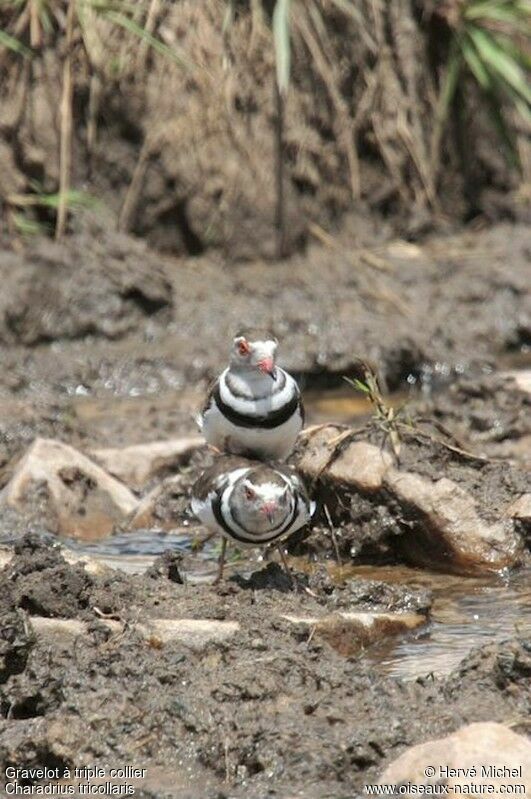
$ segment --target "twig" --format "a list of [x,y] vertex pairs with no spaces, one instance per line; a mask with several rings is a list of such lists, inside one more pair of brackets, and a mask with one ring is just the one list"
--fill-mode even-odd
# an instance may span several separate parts
[[337,564],[341,569],[342,565],[342,561],[341,560],[337,538],[329,510],[325,502],[323,506],[324,511],[331,534],[333,544],[335,552]]
[[66,22],[66,53],[63,68],[63,81],[60,111],[61,115],[60,146],[60,168],[59,199],[55,235],[56,240],[61,239],[65,231],[68,206],[68,193],[70,188],[72,147],[72,102],[73,92],[72,69],[72,47],[74,23],[75,0],[69,0]]
[[119,214],[118,223],[118,230],[123,231],[127,231],[131,224],[142,188],[145,175],[149,160],[155,149],[155,146],[151,137],[147,137],[144,142],[140,151],[138,159]]

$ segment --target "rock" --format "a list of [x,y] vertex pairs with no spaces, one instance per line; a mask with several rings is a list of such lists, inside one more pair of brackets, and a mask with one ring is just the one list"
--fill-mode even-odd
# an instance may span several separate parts
[[511,521],[504,519],[490,523],[481,518],[479,511],[472,497],[453,481],[443,477],[439,480],[433,481],[416,474],[390,469],[385,478],[385,486],[399,502],[407,515],[421,523],[418,529],[410,535],[402,536],[402,541],[409,559],[418,565],[440,566],[450,566],[455,570],[478,572],[503,569],[514,565],[518,559],[522,546]]
[[[0,721],[0,762],[19,768],[49,768],[48,774],[55,772],[52,783],[56,783],[57,779],[62,777],[66,768],[73,769],[74,762],[79,767],[79,752],[87,738],[87,723],[74,714],[60,711],[51,719],[47,717],[28,718],[22,721],[4,720]],[[19,795],[24,784],[22,780],[15,784]],[[4,772],[2,782],[7,779]]]
[[505,373],[505,376],[511,379],[515,382],[517,389],[525,393],[531,394],[531,368],[526,370],[517,370],[510,372]]
[[[516,532],[513,521],[500,513],[498,519],[492,509],[483,509],[472,495],[454,481],[446,477],[441,465],[441,477],[437,479],[396,467],[392,455],[369,443],[349,438],[350,431],[341,431],[334,425],[312,427],[303,434],[295,464],[305,477],[314,481],[319,477],[327,495],[326,501],[335,522],[340,526],[344,521],[345,508],[355,523],[356,507],[360,517],[367,518],[372,506],[374,519],[381,519],[388,527],[390,544],[396,554],[405,554],[408,561],[416,565],[458,572],[484,573],[513,566],[518,562],[524,544]],[[334,519],[334,507],[339,492],[345,501],[339,503],[338,517]],[[348,510],[352,504],[354,512]]]
[[506,515],[511,518],[517,519],[529,524],[531,521],[531,493],[527,493],[522,495],[519,499],[512,503],[506,510]]
[[195,450],[204,445],[204,439],[199,436],[192,436],[164,441],[157,441],[121,448],[107,448],[91,450],[88,454],[107,471],[133,489],[139,490],[145,487],[151,480],[179,467]]
[[0,503],[14,508],[22,514],[41,514],[52,519],[54,527],[59,535],[95,540],[105,537],[111,533],[115,525],[126,520],[139,504],[129,489],[84,455],[67,445],[53,439],[36,439],[16,468],[12,477],[0,494]]
[[301,625],[307,629],[309,635],[313,629],[342,655],[349,656],[356,653],[360,649],[377,641],[384,637],[399,635],[414,629],[426,623],[426,616],[420,613],[408,612],[403,613],[381,612],[342,611],[321,617],[312,617],[285,615],[280,617],[295,625]]
[[[134,630],[148,641],[156,640],[163,645],[169,643],[178,642],[197,650],[203,649],[207,644],[226,641],[236,634],[240,628],[239,624],[234,621],[221,621],[206,619],[154,619],[134,625]],[[77,619],[65,619],[39,617],[35,616],[30,618],[31,624],[36,636],[56,645],[70,646],[75,637],[88,635],[88,625],[84,622]],[[121,622],[111,619],[102,618],[98,620],[114,634],[123,632],[124,626]]]
[[[475,795],[487,795],[495,797],[504,797],[510,794],[522,797],[531,797],[531,740],[514,732],[504,725],[490,722],[482,722],[466,725],[449,736],[411,747],[387,767],[380,779],[380,784],[410,784],[416,788],[416,792],[400,792],[401,796],[419,795],[419,786],[432,786],[432,793],[436,793],[435,786],[447,785],[450,795],[469,794],[471,785]],[[492,791],[488,789],[489,784],[495,787]],[[515,786],[525,786],[521,791]],[[425,789],[424,794],[431,793]]]
[[307,429],[304,437],[306,444],[302,456],[297,463],[297,467],[307,478],[316,479],[326,467],[326,476],[335,481],[365,492],[374,492],[380,489],[386,472],[393,462],[391,455],[380,448],[363,441],[352,441],[345,446],[344,450],[339,452],[327,467],[336,445],[340,444],[342,432],[332,425]]

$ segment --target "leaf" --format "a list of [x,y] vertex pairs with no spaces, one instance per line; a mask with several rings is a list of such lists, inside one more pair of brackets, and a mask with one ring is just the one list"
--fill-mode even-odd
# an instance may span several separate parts
[[366,394],[370,395],[371,391],[368,385],[362,381],[356,378],[355,379],[351,379],[346,376],[342,378],[349,384],[356,389]]
[[483,20],[506,23],[518,30],[523,23],[529,24],[530,17],[529,6],[526,9],[523,4],[513,2],[509,3],[503,3],[498,0],[494,0],[491,2],[484,2],[470,3],[464,12],[464,18],[471,21],[484,19]]
[[438,124],[441,125],[446,121],[455,93],[461,71],[462,61],[462,54],[460,51],[460,37],[456,37],[452,43],[444,82],[440,93],[437,111],[437,116]]
[[291,0],[277,0],[273,14],[273,33],[275,52],[277,83],[279,91],[282,95],[286,94],[289,88],[291,59],[290,36],[290,14]]

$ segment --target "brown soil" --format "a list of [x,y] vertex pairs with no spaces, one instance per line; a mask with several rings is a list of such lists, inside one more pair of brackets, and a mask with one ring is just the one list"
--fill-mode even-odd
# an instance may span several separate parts
[[[0,707],[10,718],[0,720],[0,764],[65,768],[96,763],[107,767],[129,764],[147,768],[147,781],[138,785],[138,797],[176,796],[194,798],[285,796],[293,788],[314,799],[357,795],[365,782],[375,781],[382,767],[409,745],[454,730],[463,723],[482,720],[527,719],[531,708],[531,641],[514,639],[475,651],[449,677],[405,683],[375,675],[361,654],[344,658],[323,640],[296,626],[289,628],[279,618],[280,613],[334,608],[345,602],[345,590],[320,579],[311,583],[312,595],[275,590],[276,570],[270,566],[261,590],[232,580],[217,589],[182,585],[167,578],[164,562],[145,577],[87,576],[80,568],[66,565],[58,552],[28,538],[18,545],[15,558],[0,574],[3,629],[8,631],[1,650]],[[199,654],[182,645],[141,640],[135,631],[137,621],[155,616],[236,619],[242,629],[229,644],[212,644]],[[27,613],[89,620],[88,636],[76,639],[74,650],[35,642],[24,620]],[[349,606],[404,607],[404,597],[372,583],[346,598]],[[111,635],[98,619],[95,607],[129,622],[122,634]],[[426,597],[410,597],[405,607],[426,606]]]
[[[459,441],[420,421],[415,435],[404,435],[403,464],[431,478],[443,472],[467,489],[490,517],[529,487],[524,465],[529,413],[529,396],[502,374],[515,352],[525,359],[529,340],[529,233],[523,226],[499,225],[487,230],[433,238],[420,245],[388,240],[382,232],[347,233],[332,246],[316,245],[285,263],[226,264],[221,258],[172,259],[155,257],[143,244],[87,216],[83,229],[59,246],[41,238],[21,247],[11,243],[0,255],[0,339],[0,486],[5,484],[16,461],[36,435],[53,436],[86,450],[97,445],[124,445],[194,433],[193,415],[208,380],[224,366],[233,330],[248,322],[272,327],[279,338],[283,363],[297,374],[306,393],[339,385],[344,374],[356,375],[358,356],[373,362],[389,389],[413,389],[409,412],[442,423]],[[248,578],[229,579],[219,587],[179,582],[202,558],[188,549],[184,560],[167,555],[143,575],[92,575],[65,563],[57,551],[23,535],[29,530],[41,534],[47,525],[41,511],[30,521],[10,512],[0,517],[0,535],[19,542],[15,559],[0,575],[0,765],[132,765],[148,767],[148,780],[137,788],[137,796],[200,799],[286,797],[294,786],[311,799],[352,797],[406,746],[453,730],[467,721],[527,719],[530,709],[530,642],[507,629],[507,640],[471,653],[449,677],[401,681],[381,676],[363,652],[343,656],[325,639],[279,621],[280,613],[311,614],[345,608],[427,609],[426,592],[349,579],[335,586],[318,565],[310,576],[299,575],[297,593],[273,564]],[[412,522],[387,503],[350,496],[337,540],[344,560],[403,559],[400,542]],[[153,617],[233,619],[242,623],[236,638],[198,654],[182,645],[142,639],[134,625]],[[90,631],[66,649],[34,640],[27,615],[84,620]],[[210,455],[200,450],[184,468],[161,512],[185,524],[191,483]],[[336,557],[326,525],[320,518],[311,536],[291,547],[313,563]],[[128,622],[122,635],[111,634],[97,614],[113,614]],[[488,461],[461,456],[434,438],[488,457]],[[509,453],[499,450],[507,441],[516,446]]]

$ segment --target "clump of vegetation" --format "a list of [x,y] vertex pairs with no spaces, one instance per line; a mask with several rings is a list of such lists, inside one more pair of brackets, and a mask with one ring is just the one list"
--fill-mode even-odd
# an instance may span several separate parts
[[[170,3],[153,0],[0,0],[0,98],[12,116],[0,126],[0,139],[18,152],[9,191],[0,180],[0,195],[10,214],[14,211],[5,197],[27,192],[18,176],[38,180],[46,194],[59,196],[54,222],[57,237],[64,233],[71,189],[85,190],[75,172],[81,159],[89,164],[83,183],[111,200],[119,227],[146,236],[157,224],[170,239],[169,248],[182,245],[190,252],[201,252],[208,246],[223,246],[234,256],[256,251],[277,232],[277,255],[297,248],[315,222],[323,228],[336,224],[343,213],[362,204],[386,215],[435,216],[445,212],[466,217],[478,212],[481,189],[494,181],[507,188],[526,160],[521,158],[530,124],[529,55],[526,49],[531,17],[527,0],[211,0]],[[60,85],[57,144],[61,164],[52,182],[50,166],[41,158],[38,175],[26,148],[31,121],[23,110],[27,100],[41,102],[56,77]],[[118,136],[127,142],[127,152],[112,169],[97,144],[101,117],[113,106]],[[496,137],[500,137],[509,168],[500,162]],[[50,123],[46,146],[54,132]],[[82,144],[81,156],[71,155]],[[41,128],[34,138],[45,139]]]
[[[128,71],[137,69],[141,60],[145,59],[147,49],[151,48],[165,57],[185,66],[190,62],[175,49],[168,46],[153,33],[155,4],[143,1],[135,3],[122,0],[0,0],[0,71],[8,71],[8,79],[25,82],[32,67],[27,62],[43,56],[46,48],[51,46],[63,52],[63,64],[60,109],[60,178],[57,192],[47,193],[38,188],[29,194],[1,197],[11,213],[10,220],[19,231],[28,233],[46,230],[47,223],[28,218],[21,209],[30,208],[53,209],[56,217],[55,236],[60,239],[65,231],[68,208],[91,205],[91,197],[84,192],[71,190],[71,173],[73,118],[74,70],[82,68],[91,74],[88,105],[89,113],[88,128],[89,150],[93,144],[96,133],[96,119],[101,98],[101,80],[103,75],[112,80]],[[9,55],[22,58],[26,62],[20,71],[10,71]],[[112,49],[108,50],[109,39],[118,36],[123,43],[112,58]],[[131,39],[138,47],[135,58],[131,58]]]

